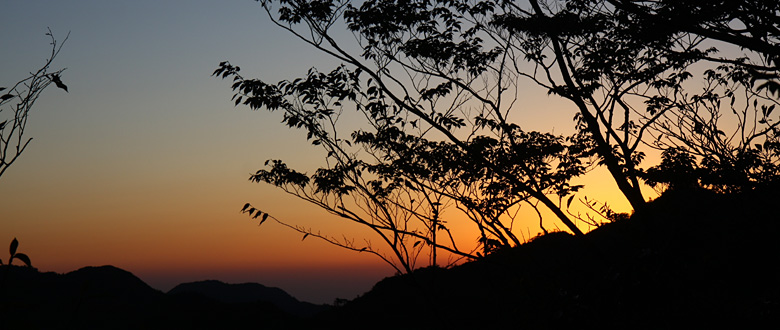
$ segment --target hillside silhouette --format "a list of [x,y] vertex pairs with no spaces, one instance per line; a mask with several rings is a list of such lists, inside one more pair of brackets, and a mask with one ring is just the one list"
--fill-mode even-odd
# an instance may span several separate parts
[[199,295],[227,304],[238,304],[263,302],[272,304],[281,310],[289,314],[299,316],[311,316],[327,308],[325,306],[312,304],[307,302],[301,302],[280,288],[273,287],[269,287],[256,283],[230,284],[214,280],[208,280],[204,281],[194,282],[180,284],[169,291],[167,295],[176,295],[180,296],[195,295]]
[[384,329],[484,328],[509,326],[528,329],[579,328],[648,329],[694,327],[729,324],[760,325],[780,317],[780,266],[777,261],[780,250],[776,237],[779,227],[775,199],[780,195],[776,188],[736,195],[720,195],[702,190],[677,191],[666,193],[629,219],[600,227],[580,238],[561,232],[542,236],[516,248],[499,251],[482,260],[447,269],[429,268],[381,281],[370,292],[340,308],[325,313],[320,318],[333,329],[358,328],[367,324]]
[[30,267],[4,266],[0,310],[1,328],[15,328],[224,328],[249,326],[274,329],[455,329],[501,327],[508,326],[531,329],[570,328],[622,328],[635,329],[700,327],[723,324],[760,325],[780,318],[780,266],[778,260],[780,248],[775,237],[780,227],[774,204],[779,191],[773,188],[736,195],[723,195],[701,190],[672,191],[658,198],[628,219],[602,226],[581,237],[559,232],[538,237],[516,248],[500,250],[483,259],[447,269],[427,268],[382,280],[369,292],[339,307],[319,306],[298,301],[280,289],[254,284],[226,284],[215,280],[181,284],[166,294],[155,290],[130,273],[112,266],[88,267],[66,274],[42,273]]
[[32,267],[2,266],[0,270],[0,329],[211,329],[242,326],[250,322],[272,328],[295,325],[297,316],[310,315],[326,307],[298,301],[279,288],[270,288],[257,284],[232,285],[214,281],[181,284],[167,294],[152,288],[131,273],[113,266],[87,267],[65,274],[38,271]]

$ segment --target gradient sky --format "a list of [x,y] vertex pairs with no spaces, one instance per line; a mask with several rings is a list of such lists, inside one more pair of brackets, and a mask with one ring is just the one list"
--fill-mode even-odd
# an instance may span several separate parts
[[[3,2],[0,26],[0,85],[7,87],[42,65],[50,49],[45,32],[49,26],[59,41],[71,34],[53,68],[67,68],[62,77],[70,93],[52,87],[44,92],[30,117],[27,134],[34,139],[27,151],[0,179],[0,247],[17,237],[20,242],[19,252],[27,253],[41,271],[69,272],[84,266],[114,265],[132,272],[154,287],[166,291],[179,282],[214,279],[231,282],[254,282],[281,287],[300,299],[327,304],[335,298],[354,298],[385,276],[392,275],[392,269],[372,256],[343,250],[314,239],[301,240],[301,235],[269,222],[260,228],[238,210],[248,201],[279,218],[339,236],[343,232],[359,238],[366,231],[343,223],[271,186],[250,183],[246,179],[268,159],[283,159],[298,169],[315,169],[323,154],[308,144],[300,131],[290,131],[281,126],[279,116],[232,106],[229,83],[209,76],[220,61],[227,60],[241,66],[244,75],[274,81],[303,75],[309,67],[329,68],[337,64],[272,26],[255,1],[155,0],[115,1],[87,0],[12,0]],[[571,130],[573,112],[548,97],[543,91],[528,91],[524,104],[530,109],[537,106],[548,110],[523,112],[524,128],[564,133]],[[611,181],[596,178],[586,181],[597,199],[608,200],[619,210],[627,208],[624,200],[616,197]],[[518,227],[534,236],[539,230],[535,219]]]

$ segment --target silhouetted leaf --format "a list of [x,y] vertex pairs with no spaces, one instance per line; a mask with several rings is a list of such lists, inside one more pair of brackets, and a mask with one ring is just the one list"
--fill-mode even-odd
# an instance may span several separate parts
[[269,215],[268,213],[265,213],[262,218],[260,224],[261,224],[266,221]]
[[0,91],[2,91],[6,89],[5,87],[0,87]]
[[252,218],[253,219],[255,219],[264,213],[262,211],[258,211]]
[[7,122],[7,119],[6,121],[0,122],[0,130],[4,129],[5,126]]
[[775,81],[769,80],[764,83],[757,88],[758,91],[765,89],[772,94],[776,95],[780,94],[780,85],[779,83]]
[[57,74],[52,74],[51,80],[54,82],[57,87],[62,89],[68,92],[68,88],[61,80],[60,76]]
[[0,101],[5,101],[9,99],[14,97],[14,96],[10,94],[7,94],[0,96]]
[[10,254],[12,258],[15,255],[19,244],[16,238],[14,238],[11,243],[10,246]]
[[32,267],[31,264],[30,258],[25,254],[23,253],[19,253],[15,255],[14,254],[14,258],[18,259],[27,265],[27,266]]
[[413,248],[417,247],[422,241],[417,241],[413,244]]
[[302,241],[306,239],[309,235],[309,233],[307,233],[303,236]]
[[695,121],[693,131],[696,133],[701,134],[705,133],[703,131],[704,127],[700,122],[696,122]]
[[567,208],[570,207],[570,203],[571,204],[574,197],[574,195],[573,195],[569,197],[567,201]]
[[251,205],[250,203],[246,203],[241,210],[242,213],[248,209]]

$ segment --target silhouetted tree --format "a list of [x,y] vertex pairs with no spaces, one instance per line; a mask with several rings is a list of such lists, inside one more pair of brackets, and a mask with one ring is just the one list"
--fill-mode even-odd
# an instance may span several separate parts
[[[723,62],[751,68],[768,68],[762,65],[751,64],[749,58],[719,59],[717,50],[708,44],[710,36],[721,36],[720,31],[738,18],[726,18],[722,7],[714,9],[706,2],[646,1],[616,1],[578,0],[555,2],[531,0],[527,9],[513,2],[500,3],[493,17],[483,20],[502,29],[492,34],[511,40],[517,51],[536,65],[529,77],[550,91],[572,101],[578,110],[578,128],[591,137],[601,161],[609,170],[618,186],[635,209],[646,203],[639,186],[642,171],[639,165],[645,156],[640,148],[644,143],[663,149],[684,145],[696,149],[699,156],[707,158],[716,153],[728,154],[727,148],[745,146],[745,141],[719,141],[722,132],[717,122],[722,114],[719,99],[734,93],[727,85],[726,78],[718,76],[713,69],[704,71],[705,91],[697,94],[686,81],[692,77],[692,64],[704,60]],[[746,114],[742,114],[738,131],[751,128]],[[725,87],[722,95],[715,92],[718,87]],[[748,142],[756,137],[745,137]],[[710,33],[694,33],[702,30]],[[719,144],[720,149],[710,147]]]
[[[454,207],[471,220],[479,231],[483,254],[503,246],[510,246],[522,243],[511,230],[518,204],[524,203],[537,207],[531,201],[533,194],[512,186],[518,181],[527,186],[533,185],[539,192],[563,197],[579,188],[568,186],[568,179],[584,172],[584,167],[578,159],[587,148],[575,137],[565,138],[537,132],[524,132],[513,124],[512,130],[514,145],[489,136],[476,136],[464,144],[466,150],[446,141],[431,141],[423,138],[424,130],[416,123],[407,123],[387,115],[388,107],[378,105],[377,88],[369,87],[365,93],[360,88],[356,74],[341,67],[326,75],[312,70],[308,76],[292,82],[285,81],[272,85],[242,78],[236,67],[224,62],[214,74],[234,77],[237,103],[243,101],[256,109],[261,107],[284,111],[284,122],[291,127],[304,128],[315,145],[321,146],[327,151],[329,167],[319,169],[310,176],[291,169],[280,160],[268,161],[270,169],[258,171],[250,180],[271,183],[338,216],[371,227],[393,251],[391,256],[380,255],[368,242],[358,245],[346,239],[338,240],[300,227],[290,226],[307,236],[313,235],[353,250],[375,253],[401,271],[410,271],[423,246],[431,246],[431,263],[436,263],[436,250],[441,249],[459,256],[473,258],[482,253],[459,249],[442,214],[447,205]],[[338,127],[345,110],[339,103],[352,101],[356,104],[372,131],[358,130],[346,138]],[[247,204],[243,210],[262,222],[272,217]],[[512,171],[512,180],[484,165],[486,159],[503,171]],[[437,238],[438,231],[444,233],[444,239]]]
[[708,1],[704,0],[682,1],[664,0],[656,1],[611,0],[606,1],[617,9],[625,12],[632,16],[632,20],[637,25],[644,26],[644,30],[657,35],[685,33],[692,34],[740,47],[763,55],[766,61],[766,65],[746,62],[743,58],[713,57],[705,57],[709,61],[745,66],[771,75],[777,78],[778,62],[780,55],[780,47],[778,43],[780,36],[777,19],[780,6],[777,1],[767,0],[750,1],[744,0],[722,0]]
[[[347,0],[298,1],[259,1],[275,24],[344,65],[326,74],[312,69],[306,77],[275,83],[243,78],[238,67],[224,61],[213,74],[234,80],[235,104],[284,111],[284,124],[306,130],[311,141],[327,149],[329,166],[307,176],[275,160],[270,170],[260,170],[251,180],[271,183],[339,215],[386,233],[380,234],[402,260],[405,242],[421,242],[469,257],[474,256],[435,240],[437,231],[448,229],[442,222],[440,207],[451,205],[468,216],[480,232],[483,252],[520,243],[512,232],[513,214],[521,204],[549,212],[576,234],[582,233],[565,211],[579,187],[568,184],[570,179],[586,172],[592,160],[606,167],[624,196],[636,210],[646,204],[641,189],[643,179],[651,183],[692,184],[693,179],[670,178],[664,174],[679,166],[702,166],[710,170],[741,162],[748,182],[775,178],[777,161],[776,122],[771,119],[777,75],[777,3],[740,1],[733,14],[724,14],[697,0],[685,6],[674,1],[569,0],[565,1],[484,1],[368,0],[354,6]],[[567,137],[523,130],[511,118],[518,105],[518,85],[526,79],[572,102],[577,134]],[[663,163],[647,173],[640,167],[646,146],[665,150]],[[721,123],[721,99],[729,99],[737,123],[728,136]],[[720,57],[711,40],[746,49],[753,53],[735,58]],[[366,123],[340,128],[338,119],[354,109]],[[343,25],[355,36],[356,45],[346,43],[334,29]],[[421,229],[408,230],[408,219],[420,220]],[[722,65],[696,72],[698,62]],[[736,20],[748,26],[749,33],[734,27]],[[696,18],[684,24],[675,24],[691,13]],[[694,76],[703,80],[703,92],[692,81]],[[344,205],[344,195],[362,201]],[[696,183],[715,187],[702,175]],[[368,219],[356,216],[355,207],[368,214]],[[769,13],[753,14],[756,8],[770,9]],[[706,178],[716,178],[725,171],[715,171]],[[716,7],[732,6],[723,0]],[[688,154],[690,159],[673,159]]]
[[62,43],[58,44],[52,33],[50,29],[46,34],[51,40],[51,51],[43,66],[25,78],[17,82],[9,88],[0,87],[0,131],[0,177],[4,174],[8,167],[13,164],[33,139],[25,135],[25,131],[29,114],[41,93],[52,83],[67,92],[67,86],[61,81],[61,74],[65,69],[51,71],[51,65],[58,54],[69,35],[64,38]]
[[[719,191],[729,192],[749,189],[776,181],[779,175],[780,153],[778,146],[777,113],[773,115],[780,93],[778,78],[780,59],[778,20],[780,3],[771,1],[628,1],[611,0],[612,9],[628,17],[626,25],[638,34],[655,38],[684,38],[701,40],[695,48],[684,53],[677,48],[658,48],[660,52],[674,56],[683,56],[717,65],[706,69],[701,74],[704,83],[700,91],[684,86],[671,79],[654,81],[655,93],[646,101],[648,114],[659,113],[661,109],[674,109],[662,113],[650,126],[650,146],[665,151],[663,163],[646,173],[652,177],[665,176],[667,180],[687,173],[695,166],[695,184]],[[671,78],[685,80],[693,76],[687,67]],[[725,48],[726,52],[719,52],[715,46]],[[670,165],[686,163],[683,168]]]
[[[313,70],[304,78],[272,84],[242,77],[237,67],[224,62],[214,74],[234,78],[235,101],[251,107],[285,111],[284,122],[291,127],[304,128],[313,142],[326,148],[332,167],[319,170],[310,178],[289,169],[281,162],[275,162],[272,170],[259,172],[252,180],[275,184],[338,215],[389,233],[380,235],[394,250],[398,259],[406,259],[405,238],[413,238],[412,248],[424,242],[435,250],[440,248],[469,258],[475,255],[457,249],[451,237],[447,247],[436,238],[437,231],[448,231],[440,212],[446,205],[454,205],[471,219],[479,231],[483,252],[521,243],[511,230],[517,209],[521,204],[549,209],[575,233],[582,233],[561,208],[561,200],[581,187],[568,185],[569,179],[586,171],[580,158],[588,156],[587,141],[580,136],[566,138],[535,132],[525,132],[517,125],[504,120],[512,107],[501,105],[514,102],[516,97],[489,96],[492,100],[479,95],[481,89],[490,88],[486,78],[503,73],[489,70],[487,63],[495,60],[496,51],[481,52],[483,58],[467,65],[463,59],[451,58],[451,75],[464,75],[472,86],[423,75],[410,81],[408,89],[398,81],[400,94],[387,86],[388,80],[379,62],[365,64],[345,52],[355,70],[343,66],[327,74]],[[353,104],[374,132],[357,131],[349,137],[335,127],[347,104]],[[368,210],[368,220],[361,217],[344,204],[343,196],[361,199],[358,209]],[[306,14],[333,20],[342,10],[323,14],[312,12]],[[419,229],[408,229],[408,218],[421,221]],[[306,188],[310,181],[314,182],[306,193],[291,188]],[[283,14],[279,23],[291,21]],[[369,77],[363,85],[360,80],[361,75]],[[434,136],[437,142],[430,142],[425,136]],[[311,25],[332,23],[311,21]],[[317,4],[299,2],[304,7]],[[311,10],[331,10],[327,6]],[[446,139],[436,138],[436,134],[443,134]],[[400,210],[404,215],[390,215]],[[411,74],[411,68],[400,68]],[[327,204],[323,197],[333,198]],[[365,171],[370,178],[362,178]],[[475,86],[484,82],[484,87]]]

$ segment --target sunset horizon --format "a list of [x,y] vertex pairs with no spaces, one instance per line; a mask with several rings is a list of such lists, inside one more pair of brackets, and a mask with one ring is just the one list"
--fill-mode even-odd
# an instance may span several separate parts
[[[31,112],[27,135],[34,138],[25,152],[0,180],[0,245],[16,237],[40,271],[70,272],[85,266],[113,265],[132,272],[155,288],[166,290],[181,282],[208,279],[255,282],[281,287],[303,300],[329,304],[335,298],[351,298],[368,290],[373,283],[396,272],[372,255],[347,251],[311,237],[302,242],[300,234],[269,222],[258,229],[256,222],[238,211],[248,201],[275,216],[332,236],[375,240],[362,227],[344,224],[338,219],[269,185],[247,182],[248,176],[261,168],[267,159],[282,159],[312,172],[322,161],[323,152],[308,143],[303,132],[283,128],[279,114],[260,113],[232,104],[228,83],[209,76],[221,61],[229,60],[268,80],[282,80],[315,66],[329,67],[339,63],[312,52],[307,45],[292,39],[265,19],[261,7],[252,1],[223,4],[142,1],[120,4],[87,1],[71,3],[42,1],[16,2],[4,9],[10,18],[2,23],[5,31],[16,31],[1,37],[4,48],[0,68],[6,85],[35,68],[48,54],[47,26],[60,43],[70,34],[52,68],[66,68],[62,76],[70,90],[47,89]],[[571,131],[571,111],[560,111],[560,117],[525,115],[531,128]],[[518,227],[518,234],[528,239],[540,233],[537,220],[532,218]],[[321,271],[329,275],[317,282],[330,293],[320,294],[311,284]],[[548,107],[549,96],[533,96],[541,107]],[[611,183],[592,179],[593,183],[609,189]],[[566,230],[550,219],[547,228]],[[463,239],[476,245],[477,234]],[[340,279],[338,273],[353,280]]]
[[[26,317],[70,318],[72,327],[112,325],[115,310],[126,314],[127,326],[211,326],[200,321],[233,318],[234,325],[256,315],[272,327],[351,324],[383,327],[480,326],[528,323],[530,328],[599,324],[668,326],[677,317],[755,319],[780,314],[780,287],[769,282],[780,269],[764,259],[776,254],[772,201],[780,192],[780,6],[775,1],[491,1],[154,1],[11,1],[3,7],[0,46],[0,252],[0,292],[0,317],[20,312]],[[183,292],[169,292],[178,285],[195,282]]]

